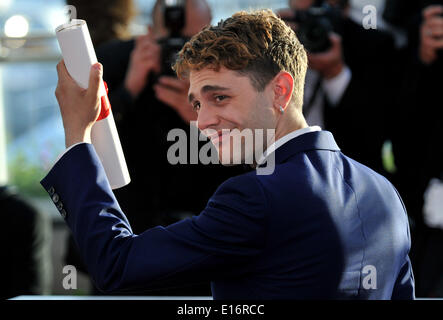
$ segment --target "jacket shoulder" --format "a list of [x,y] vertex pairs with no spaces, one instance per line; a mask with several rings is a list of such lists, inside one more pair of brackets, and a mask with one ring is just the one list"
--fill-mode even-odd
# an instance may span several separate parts
[[265,193],[261,182],[255,172],[251,172],[239,175],[228,179],[219,186],[211,199],[215,198],[218,199],[223,199],[224,197],[228,197],[235,200],[252,202],[259,203],[263,205],[267,204]]

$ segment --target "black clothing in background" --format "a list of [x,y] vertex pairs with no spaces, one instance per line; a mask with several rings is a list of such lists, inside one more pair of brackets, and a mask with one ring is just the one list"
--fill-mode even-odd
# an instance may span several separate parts
[[25,295],[48,294],[49,288],[51,282],[50,237],[51,232],[49,219],[39,212],[19,195],[10,187],[0,186],[0,215],[3,227],[2,232],[1,250],[2,254],[2,258],[0,278],[0,299],[6,299],[21,295]]
[[348,18],[344,18],[342,29],[342,49],[344,62],[352,72],[352,79],[337,106],[331,106],[326,99],[326,103],[324,117],[325,129],[331,131],[339,142],[341,150],[348,156],[368,166],[383,175],[387,175],[383,168],[381,154],[382,146],[388,135],[390,123],[388,123],[388,114],[392,113],[393,99],[395,92],[393,77],[393,65],[396,52],[393,39],[390,34],[377,30],[370,29],[366,30],[360,25]]
[[382,15],[384,20],[389,23],[396,26],[403,28],[408,28],[412,26],[417,16],[419,16],[422,10],[423,9],[431,5],[439,4],[443,4],[443,1],[439,0],[416,0],[412,1],[398,0],[385,0],[385,6],[384,11]]
[[[398,81],[400,86],[396,99],[396,112],[391,121],[393,125],[392,139],[397,171],[394,182],[402,197],[413,224],[411,229],[412,235],[411,259],[416,280],[416,297],[443,297],[443,261],[441,253],[443,249],[443,230],[427,226],[423,217],[424,193],[431,178],[438,178],[443,179],[443,146],[441,142],[443,135],[443,95],[442,91],[443,77],[443,63],[442,54],[432,65],[424,65],[419,58],[419,47],[420,43],[419,32],[422,21],[422,10],[430,4],[439,4],[443,5],[443,1],[425,0],[416,2],[414,8],[404,9],[406,18],[402,25],[408,33],[408,45],[402,52],[397,64]],[[398,6],[408,7],[409,1],[398,1]]]
[[[426,225],[423,217],[424,193],[431,178],[443,178],[443,147],[442,143],[443,131],[443,101],[441,88],[443,71],[442,59],[429,66],[424,65],[416,58],[409,60],[407,71],[404,75],[403,86],[398,103],[397,133],[393,140],[396,165],[398,169],[398,174],[395,181],[398,189],[402,195],[407,209],[414,222],[412,237],[413,243],[411,258],[415,269],[417,288],[417,296],[427,297],[434,296],[435,292],[434,287],[440,282],[440,290],[443,290],[443,261],[438,262],[443,246],[443,230],[439,229],[432,230]],[[434,248],[440,247],[439,251],[428,252]],[[442,291],[439,296],[443,296]]]

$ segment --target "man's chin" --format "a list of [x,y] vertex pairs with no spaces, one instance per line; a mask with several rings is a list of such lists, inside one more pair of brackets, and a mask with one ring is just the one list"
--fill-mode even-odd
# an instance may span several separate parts
[[226,151],[225,150],[226,154],[224,157],[224,152],[222,151],[220,152],[216,147],[216,149],[218,153],[218,160],[221,165],[226,166],[234,166],[242,164],[245,164],[245,159],[238,154],[232,154],[232,152]]
[[[228,157],[224,156],[223,157],[224,151],[220,150],[219,146],[218,145],[214,145],[218,155],[218,159],[219,163],[220,164],[224,166],[232,166],[234,165],[233,160],[231,155],[230,153]],[[227,152],[226,150],[225,152]]]
[[217,149],[218,154],[218,158],[219,164],[223,165],[224,166],[230,166],[234,165],[232,160],[231,157],[228,157],[228,159],[224,158],[223,159],[222,153],[218,152],[218,150]]
[[239,165],[239,164],[230,163],[226,163],[226,164],[220,162],[221,165],[225,167],[231,167]]

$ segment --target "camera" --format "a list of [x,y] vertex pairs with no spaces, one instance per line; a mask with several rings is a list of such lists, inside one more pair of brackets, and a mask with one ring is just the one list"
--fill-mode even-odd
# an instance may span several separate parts
[[175,60],[177,54],[189,39],[185,37],[181,34],[186,22],[185,0],[165,0],[163,8],[163,19],[165,26],[169,33],[167,37],[159,39],[158,43],[161,47],[161,75],[175,76],[175,74],[171,67]]
[[292,19],[287,18],[283,20],[290,22],[295,22],[297,26],[295,31],[298,38],[308,52],[313,53],[325,52],[331,48],[331,42],[329,37],[331,32],[335,32],[340,33],[340,26],[342,18],[341,12],[338,8],[330,6],[326,1],[314,1],[312,6],[305,10],[296,10]]

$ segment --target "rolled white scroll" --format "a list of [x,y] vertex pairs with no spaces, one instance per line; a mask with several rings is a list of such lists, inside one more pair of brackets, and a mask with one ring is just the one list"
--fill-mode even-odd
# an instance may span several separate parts
[[[100,116],[94,125],[91,132],[92,143],[101,161],[112,189],[116,189],[125,186],[130,182],[130,178],[120,141],[112,113],[104,84],[101,87],[102,103]],[[56,34],[61,50],[65,65],[70,75],[81,87],[86,89],[88,86],[91,66],[97,62],[96,56],[86,22],[84,20],[74,19],[70,22],[62,25],[56,28]]]

